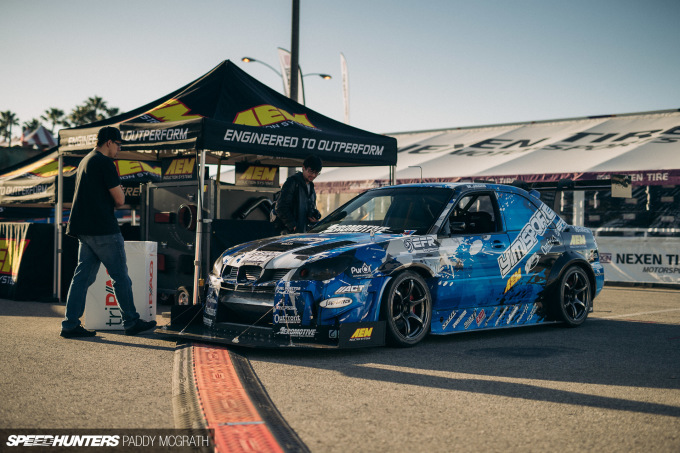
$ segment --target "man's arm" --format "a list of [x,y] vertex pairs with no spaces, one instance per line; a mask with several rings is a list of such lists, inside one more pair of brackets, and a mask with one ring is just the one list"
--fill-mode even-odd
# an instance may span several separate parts
[[296,222],[293,215],[293,204],[295,191],[297,190],[297,186],[294,180],[294,177],[289,177],[285,182],[281,190],[280,196],[276,206],[276,211],[277,215],[289,231],[294,231]]
[[125,204],[125,196],[123,191],[122,186],[117,186],[110,189],[109,190],[110,193],[114,201],[114,204],[117,209]]

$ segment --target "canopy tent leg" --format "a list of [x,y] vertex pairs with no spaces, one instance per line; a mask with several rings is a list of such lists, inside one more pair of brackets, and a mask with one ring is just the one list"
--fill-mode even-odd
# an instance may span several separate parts
[[55,221],[54,254],[53,285],[53,297],[57,302],[61,302],[61,286],[62,238],[62,230],[63,198],[63,155],[59,153],[58,158],[57,194],[57,203],[55,211]]
[[193,296],[192,301],[193,305],[198,305],[199,301],[199,283],[201,275],[202,249],[203,217],[203,190],[205,182],[205,166],[206,150],[197,151],[199,164],[200,177],[199,178],[197,215],[196,226],[195,253],[194,268]]

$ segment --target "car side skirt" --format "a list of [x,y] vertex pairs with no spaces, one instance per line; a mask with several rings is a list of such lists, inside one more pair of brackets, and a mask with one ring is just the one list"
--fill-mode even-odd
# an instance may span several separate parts
[[481,330],[489,330],[555,323],[557,322],[547,318],[540,302],[534,303],[522,303],[513,305],[474,307],[461,308],[450,310],[440,310],[433,312],[433,318],[431,326],[431,334],[436,335],[444,335]]

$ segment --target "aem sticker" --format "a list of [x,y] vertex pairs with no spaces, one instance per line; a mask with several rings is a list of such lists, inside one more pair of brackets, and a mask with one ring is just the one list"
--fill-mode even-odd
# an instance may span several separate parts
[[351,336],[349,341],[357,341],[370,340],[373,331],[373,327],[369,327],[371,328],[358,328]]
[[586,245],[586,239],[584,235],[572,235],[570,245],[573,246],[579,246]]
[[285,110],[267,104],[255,107],[239,112],[234,119],[233,124],[238,124],[257,127],[264,126],[290,121],[313,128],[316,128],[309,120],[306,114],[292,114]]

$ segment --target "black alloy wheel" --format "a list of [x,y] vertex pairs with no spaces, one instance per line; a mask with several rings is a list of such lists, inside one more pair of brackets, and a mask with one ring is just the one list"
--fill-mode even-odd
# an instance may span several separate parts
[[567,326],[573,327],[581,325],[586,319],[592,302],[591,282],[586,273],[580,266],[571,266],[565,271],[560,280],[558,292],[556,311],[555,315],[559,320],[564,321]]
[[387,340],[389,344],[399,347],[409,347],[418,344],[429,332],[432,314],[432,300],[429,289],[424,279],[416,273],[411,271],[406,271],[399,274],[388,283],[381,307],[382,317],[387,323]]

